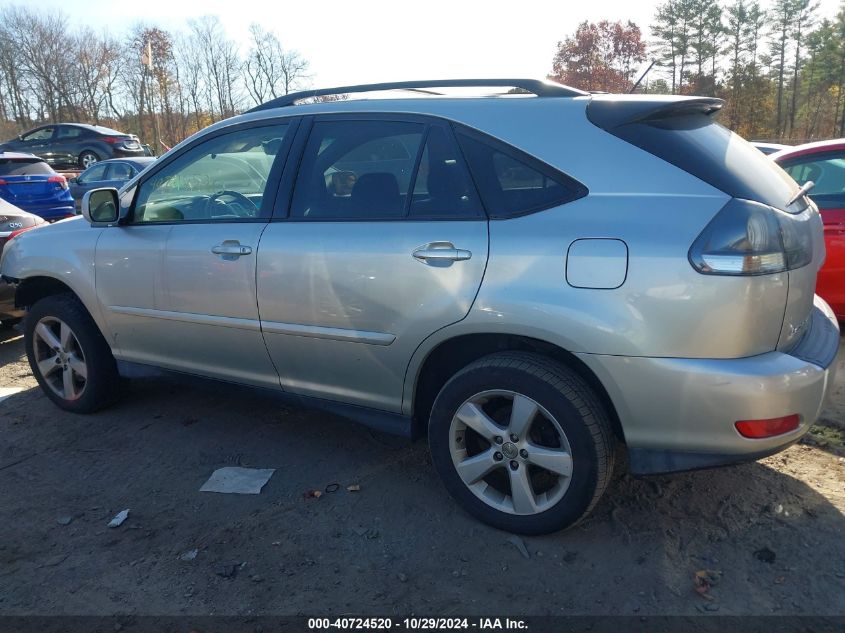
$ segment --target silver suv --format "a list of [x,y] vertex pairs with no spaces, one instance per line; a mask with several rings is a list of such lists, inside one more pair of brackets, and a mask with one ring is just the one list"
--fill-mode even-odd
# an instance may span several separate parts
[[[492,526],[516,532],[543,533],[573,525],[593,507],[610,481],[618,448],[624,445],[632,473],[656,473],[720,465],[769,455],[797,441],[814,422],[833,381],[839,329],[829,307],[813,293],[824,250],[819,212],[784,172],[749,144],[714,121],[722,102],[708,98],[596,95],[534,80],[468,80],[357,86],[293,94],[216,124],[191,137],[118,191],[106,188],[86,193],[82,217],[20,236],[5,251],[1,274],[16,285],[16,303],[27,307],[26,348],[32,370],[47,396],[63,409],[86,414],[112,402],[121,392],[120,378],[152,367],[246,385],[345,415],[379,429],[412,437],[427,432],[434,465],[460,506]],[[373,98],[300,103],[327,94],[369,93]],[[454,86],[475,89],[475,97],[442,94]]]

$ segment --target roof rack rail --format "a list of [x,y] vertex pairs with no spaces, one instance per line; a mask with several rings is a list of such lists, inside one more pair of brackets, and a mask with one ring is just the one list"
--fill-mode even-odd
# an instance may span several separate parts
[[406,90],[436,94],[440,93],[422,90],[428,88],[477,87],[501,87],[520,88],[539,97],[566,97],[585,96],[589,94],[585,92],[546,80],[530,79],[442,79],[440,80],[410,81],[359,85],[301,91],[276,98],[261,104],[247,111],[249,113],[293,105],[302,100],[321,96],[393,90]]

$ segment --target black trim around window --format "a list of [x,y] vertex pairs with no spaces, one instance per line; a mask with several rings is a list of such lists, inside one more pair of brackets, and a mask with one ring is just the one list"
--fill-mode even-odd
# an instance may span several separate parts
[[[566,204],[587,196],[590,192],[584,184],[536,157],[508,143],[466,125],[453,122],[452,126],[464,159],[464,163],[468,166],[477,191],[491,220],[521,217]],[[525,165],[545,177],[559,184],[567,190],[567,194],[545,203],[503,212],[493,211],[489,192],[480,184],[478,169],[469,158],[468,149],[462,137],[468,138]]]
[[[545,162],[512,145],[469,126],[440,116],[398,112],[386,113],[354,112],[337,112],[302,115],[275,116],[221,127],[211,132],[198,135],[172,154],[151,164],[127,191],[131,196],[130,210],[121,224],[149,225],[275,222],[384,222],[477,221],[481,219],[505,219],[524,216],[569,203],[588,195],[589,191],[585,185]],[[294,188],[305,150],[314,122],[323,120],[340,121],[363,121],[378,120],[422,123],[441,126],[459,151],[465,169],[485,215],[441,215],[387,218],[383,217],[363,218],[291,218],[290,213]],[[174,161],[201,144],[214,138],[244,129],[266,127],[286,123],[290,126],[270,172],[259,217],[221,220],[189,220],[133,223],[134,208],[140,186]],[[570,189],[570,195],[550,203],[503,214],[491,213],[486,205],[475,174],[460,140],[460,135],[468,136],[522,163]]]

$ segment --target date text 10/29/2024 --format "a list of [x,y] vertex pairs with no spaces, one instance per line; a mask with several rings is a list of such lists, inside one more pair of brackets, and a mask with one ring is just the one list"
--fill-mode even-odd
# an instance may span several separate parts
[[337,618],[308,618],[308,630],[392,630],[469,630],[486,631],[509,630],[526,630],[528,626],[525,620],[519,619],[491,617],[462,618],[458,617],[449,618],[423,617],[394,618],[389,617],[341,617]]

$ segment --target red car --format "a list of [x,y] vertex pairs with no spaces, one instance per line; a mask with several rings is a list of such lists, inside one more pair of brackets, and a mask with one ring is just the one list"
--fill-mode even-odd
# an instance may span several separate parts
[[817,293],[828,302],[840,321],[845,321],[845,138],[811,143],[789,148],[770,155],[800,185],[812,180],[815,185],[808,195],[817,204],[823,219],[826,250],[826,259],[817,279]]

